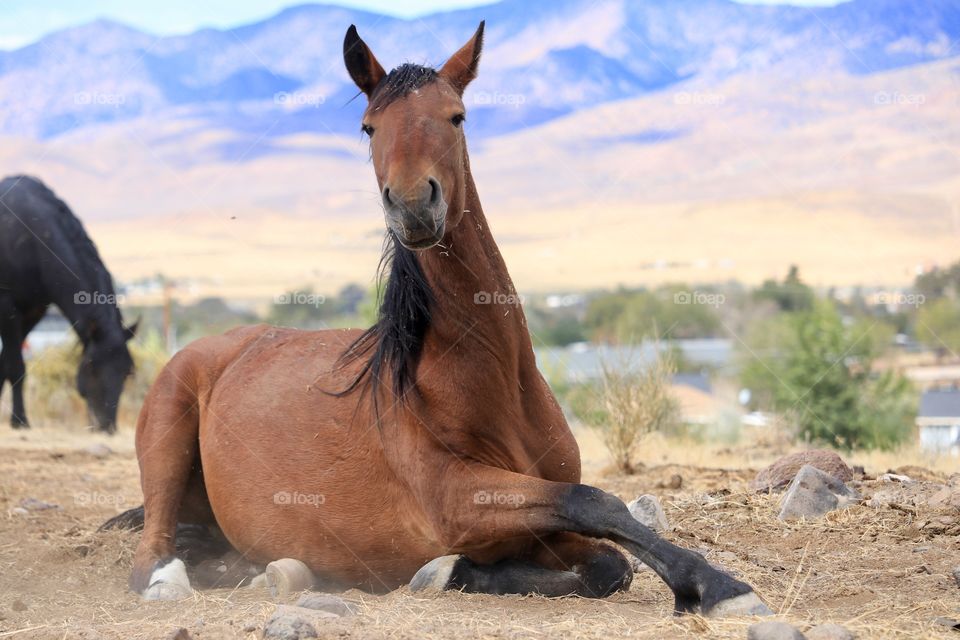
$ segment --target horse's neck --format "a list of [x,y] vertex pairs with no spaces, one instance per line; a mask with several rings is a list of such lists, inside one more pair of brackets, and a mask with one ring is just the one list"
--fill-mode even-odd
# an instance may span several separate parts
[[[53,296],[53,301],[71,325],[84,347],[92,340],[94,328],[99,329],[99,335],[104,339],[113,337],[120,339],[119,332],[116,336],[112,335],[121,328],[119,323],[113,319],[115,314],[120,314],[112,304],[99,303],[91,296],[98,295],[109,295],[94,289],[90,290],[82,289],[76,291],[64,290]],[[82,297],[85,293],[86,298]]]
[[472,345],[492,353],[505,364],[514,365],[521,376],[531,372],[524,369],[536,369],[532,348],[524,314],[505,263],[487,225],[469,169],[466,174],[466,196],[463,216],[459,224],[448,234],[445,245],[436,247],[422,254],[421,264],[437,299],[429,331],[433,338],[452,348],[456,344],[468,350]]

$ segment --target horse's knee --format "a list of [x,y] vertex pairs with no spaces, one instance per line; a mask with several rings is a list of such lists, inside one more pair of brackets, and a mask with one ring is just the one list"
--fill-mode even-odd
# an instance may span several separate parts
[[624,555],[614,548],[607,545],[598,545],[598,551],[590,560],[576,569],[584,588],[583,596],[601,598],[606,597],[618,591],[628,590],[633,580],[633,572],[632,567]]

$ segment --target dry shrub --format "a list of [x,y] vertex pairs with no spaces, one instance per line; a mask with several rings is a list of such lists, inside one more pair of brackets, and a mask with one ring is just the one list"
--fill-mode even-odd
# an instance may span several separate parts
[[670,392],[670,383],[676,369],[672,354],[657,349],[654,361],[645,366],[633,366],[633,357],[629,355],[617,363],[602,362],[602,375],[598,388],[579,395],[574,404],[574,411],[584,423],[596,430],[610,454],[617,469],[625,473],[632,473],[638,448],[646,435],[676,430],[680,424],[680,406]]

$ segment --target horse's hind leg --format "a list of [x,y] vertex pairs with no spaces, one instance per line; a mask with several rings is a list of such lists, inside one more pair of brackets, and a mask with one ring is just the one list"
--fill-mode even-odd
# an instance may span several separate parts
[[144,526],[141,540],[137,549],[129,582],[130,587],[146,599],[175,599],[189,596],[192,592],[183,561],[176,556],[175,539],[178,520],[194,467],[198,462],[199,411],[193,373],[184,366],[185,358],[174,358],[161,373],[145,401],[138,421],[136,447],[141,471],[141,482],[144,498]]
[[410,582],[411,589],[415,591],[431,588],[440,590],[453,589],[473,593],[504,594],[537,594],[550,597],[573,595],[594,598],[606,597],[614,592],[629,589],[633,575],[631,566],[621,553],[609,545],[573,534],[562,533],[551,536],[542,542],[528,560],[508,560],[488,565],[476,564],[463,555],[444,556],[425,565]]

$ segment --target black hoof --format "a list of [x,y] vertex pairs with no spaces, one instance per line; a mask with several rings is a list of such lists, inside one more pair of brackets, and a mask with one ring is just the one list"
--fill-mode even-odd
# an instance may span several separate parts
[[749,585],[733,578],[727,574],[712,567],[709,567],[701,571],[689,589],[675,592],[675,613],[679,615],[687,613],[695,613],[710,617],[725,617],[745,615],[772,615],[772,611],[762,602]]
[[30,428],[29,423],[25,417],[13,416],[10,422],[12,429],[26,429]]

